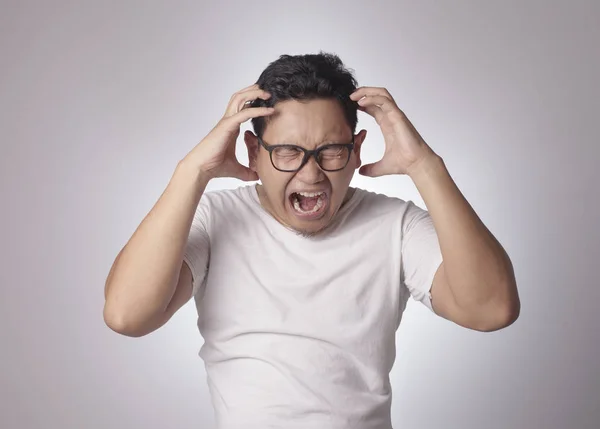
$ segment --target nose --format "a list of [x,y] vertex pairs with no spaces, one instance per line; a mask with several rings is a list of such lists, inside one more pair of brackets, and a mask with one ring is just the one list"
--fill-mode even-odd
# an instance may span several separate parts
[[323,180],[324,176],[324,172],[323,171],[318,164],[314,155],[311,155],[307,161],[302,168],[295,175],[302,181],[306,183],[317,183]]

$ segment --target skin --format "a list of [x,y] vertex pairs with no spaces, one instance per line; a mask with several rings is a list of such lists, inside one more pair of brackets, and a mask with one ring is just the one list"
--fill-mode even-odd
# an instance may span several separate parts
[[387,89],[378,87],[360,87],[350,97],[359,103],[359,109],[374,118],[382,131],[385,143],[384,156],[378,162],[360,167],[360,174],[371,177],[390,175],[408,175],[416,186],[430,213],[439,241],[443,261],[435,275],[431,290],[433,310],[439,315],[462,326],[475,330],[488,332],[505,328],[516,321],[520,313],[520,302],[515,275],[510,258],[499,242],[488,229],[462,194],[448,171],[441,157],[430,148],[398,105]]
[[[197,205],[209,181],[218,177],[232,177],[245,181],[261,180],[264,185],[258,188],[262,205],[281,223],[308,235],[323,231],[353,191],[349,184],[356,168],[364,176],[409,175],[427,206],[439,239],[443,261],[434,278],[431,292],[434,311],[439,315],[462,326],[479,331],[494,331],[512,324],[519,316],[520,304],[515,277],[510,258],[461,193],[441,159],[425,142],[385,88],[359,87],[350,97],[359,103],[360,110],[374,118],[381,129],[385,143],[384,157],[376,163],[361,166],[360,150],[367,132],[363,130],[355,136],[355,148],[347,168],[338,172],[321,172],[313,158],[297,173],[282,173],[273,168],[265,150],[258,147],[257,137],[248,131],[244,136],[250,159],[250,168],[240,164],[235,155],[235,147],[241,124],[256,116],[270,117],[263,137],[268,145],[285,139],[311,150],[327,140],[351,141],[351,132],[339,105],[331,100],[315,100],[303,103],[291,101],[277,104],[276,108],[244,108],[247,102],[258,98],[267,99],[271,96],[254,84],[235,93],[231,98],[224,115],[210,133],[181,160],[168,187],[116,258],[106,281],[104,317],[108,327],[125,335],[142,336],[158,329],[192,296],[191,270],[182,261],[182,254]],[[330,193],[330,204],[323,217],[309,222],[296,219],[285,206],[290,191],[326,188]]]
[[[262,183],[257,189],[261,204],[277,221],[303,235],[308,236],[320,233],[330,225],[339,209],[351,196],[354,191],[349,185],[355,171],[361,165],[360,152],[361,146],[366,136],[366,130],[361,130],[354,138],[355,145],[348,164],[343,170],[332,172],[323,171],[312,156],[300,171],[293,173],[281,172],[273,167],[267,150],[260,146],[256,135],[248,130],[244,135],[249,157],[249,168],[257,174]],[[307,149],[314,149],[326,143],[348,143],[352,141],[352,132],[338,101],[331,99],[315,99],[306,101],[288,100],[276,104],[274,113],[269,119],[262,137],[267,145],[287,143],[297,145]],[[296,215],[288,200],[292,192],[321,190],[328,192],[328,203],[323,215],[317,219],[305,220]]]

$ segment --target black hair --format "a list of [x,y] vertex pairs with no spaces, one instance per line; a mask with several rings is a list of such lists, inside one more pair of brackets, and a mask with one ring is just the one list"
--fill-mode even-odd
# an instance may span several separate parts
[[[345,67],[338,55],[322,52],[318,54],[292,55],[282,55],[266,67],[256,82],[260,88],[270,93],[271,97],[267,100],[258,99],[251,103],[253,107],[265,106],[272,107],[278,102],[291,99],[298,100],[308,100],[322,98],[329,98],[336,99],[340,104],[353,134],[355,132],[357,123],[357,103],[348,97],[357,89],[357,83],[352,70]],[[263,117],[252,118],[252,124],[256,135],[262,138],[267,118]]]

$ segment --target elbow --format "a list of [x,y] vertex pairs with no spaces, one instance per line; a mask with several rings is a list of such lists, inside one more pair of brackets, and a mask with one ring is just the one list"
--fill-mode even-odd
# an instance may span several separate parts
[[486,312],[486,317],[480,318],[478,322],[474,324],[473,329],[482,332],[492,332],[504,329],[515,323],[519,319],[521,307],[518,297],[516,300],[496,306],[494,310]]
[[104,305],[103,318],[106,325],[109,328],[113,331],[124,336],[137,338],[146,335],[151,332],[151,330],[145,329],[143,325],[128,317],[124,314],[125,312],[114,309],[107,304]]

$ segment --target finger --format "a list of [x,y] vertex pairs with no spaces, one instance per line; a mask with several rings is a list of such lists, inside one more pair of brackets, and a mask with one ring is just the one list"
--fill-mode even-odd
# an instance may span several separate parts
[[255,99],[260,98],[265,100],[270,98],[270,94],[263,90],[259,89],[252,89],[247,91],[235,94],[230,101],[226,110],[225,116],[230,116],[235,114],[251,104]]
[[379,162],[364,165],[360,167],[359,172],[359,174],[370,177],[376,177],[384,175],[385,173],[383,169],[383,165],[381,161],[377,161]]
[[371,95],[360,99],[358,102],[359,106],[365,107],[370,106],[376,106],[380,108],[383,112],[387,113],[392,111],[397,110],[397,106],[392,100],[385,96],[379,95]]
[[237,122],[241,123],[245,122],[250,119],[263,116],[269,116],[276,112],[274,107],[250,107],[244,109],[237,113],[233,117]]
[[249,91],[259,89],[258,84],[254,84],[239,90],[232,94],[229,100],[228,105],[228,106],[241,94]]
[[226,111],[227,110],[228,110],[230,105],[246,93],[250,91],[253,91],[260,90],[260,89],[257,83],[254,84],[239,90],[232,94],[232,95],[229,100]]
[[379,125],[384,116],[384,112],[383,111],[380,107],[376,106],[364,106],[358,105],[358,109],[366,113],[375,118],[376,121]]
[[250,107],[252,108],[247,108],[235,114],[224,119],[223,122],[228,127],[232,129],[239,129],[240,125],[245,122],[253,118],[264,116],[264,117],[272,115],[275,111],[275,108],[271,107]]
[[236,113],[246,108],[252,107],[251,106],[255,99],[253,100],[249,100],[245,101],[237,106],[236,111]]
[[249,168],[244,166],[238,162],[235,163],[238,164],[234,166],[234,171],[232,172],[232,176],[239,179],[243,181],[253,181],[258,180],[258,176],[256,172],[255,172]]
[[378,87],[360,87],[354,92],[350,96],[351,99],[357,101],[365,96],[369,96],[378,95],[384,96],[395,102],[394,98],[392,96],[386,88]]
[[240,93],[247,92],[252,90],[261,89],[263,89],[258,85],[260,84],[256,83],[239,91],[237,92]]
[[258,98],[265,100],[271,97],[271,94],[261,89],[253,89],[245,92],[235,94],[232,98],[227,108],[226,112],[226,116],[230,116],[234,115],[248,106],[250,103]]

